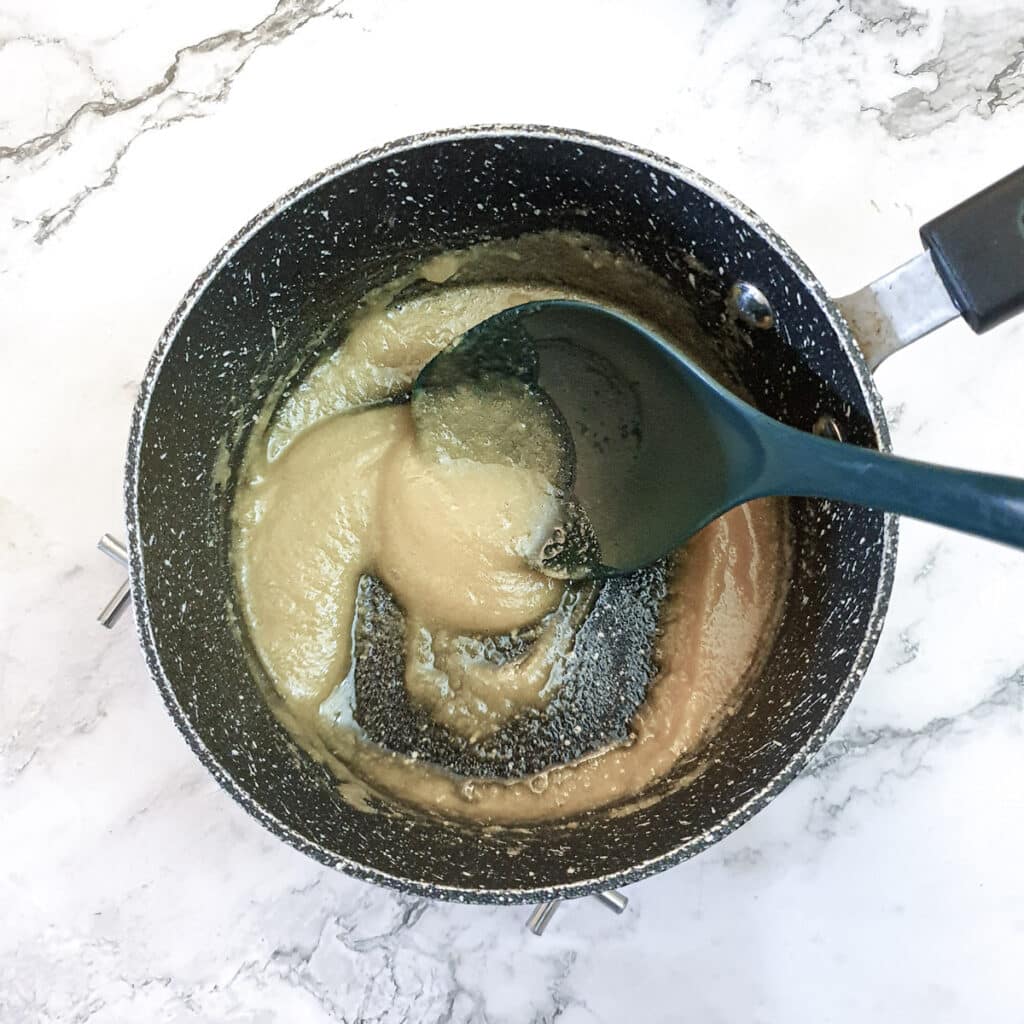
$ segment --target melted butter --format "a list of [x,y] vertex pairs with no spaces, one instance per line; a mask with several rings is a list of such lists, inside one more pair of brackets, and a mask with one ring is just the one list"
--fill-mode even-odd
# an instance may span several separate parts
[[[556,582],[528,568],[525,561],[549,532],[559,509],[549,481],[533,470],[438,456],[439,439],[418,445],[409,405],[378,404],[407,392],[421,367],[473,325],[510,306],[537,299],[592,297],[567,287],[486,281],[448,286],[397,303],[405,280],[369,296],[346,341],[285,398],[265,432],[253,432],[235,499],[235,560],[241,608],[254,648],[283,702],[278,714],[304,747],[336,770],[345,797],[361,805],[367,789],[437,813],[500,824],[569,816],[634,796],[698,748],[740,696],[777,621],[788,561],[784,503],[766,500],[734,510],[710,526],[679,552],[660,620],[659,673],[633,723],[632,741],[528,778],[501,781],[456,777],[441,768],[379,748],[362,734],[353,716],[352,645],[357,588],[364,573],[373,573],[387,585],[406,612],[406,692],[448,730],[471,741],[490,734],[525,708],[540,708],[556,694],[573,649],[573,639],[592,602],[596,585]],[[537,633],[525,656],[496,661],[488,655],[486,635],[527,628]],[[428,260],[417,276],[430,281],[447,281],[472,262],[472,251]],[[592,249],[587,258],[595,274],[623,271],[616,258]]]
[[493,655],[486,650],[487,641],[426,625],[424,621],[413,619],[408,624],[405,685],[409,697],[430,710],[436,721],[473,743],[488,736],[525,708],[543,708],[558,691],[572,653],[575,633],[590,607],[595,587],[591,585],[566,589],[525,655],[495,665]]

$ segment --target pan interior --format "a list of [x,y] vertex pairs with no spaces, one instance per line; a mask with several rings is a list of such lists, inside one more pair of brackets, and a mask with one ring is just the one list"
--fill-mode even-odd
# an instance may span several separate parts
[[[181,728],[222,783],[275,831],[308,852],[355,874],[436,896],[486,900],[526,900],[543,891],[577,892],[641,876],[698,851],[758,808],[832,726],[848,700],[880,625],[875,605],[886,587],[889,547],[882,515],[814,502],[791,502],[794,572],[776,640],[744,705],[721,730],[695,778],[692,765],[682,765],[637,802],[560,823],[485,829],[378,806],[353,808],[323,765],[298,748],[270,710],[239,627],[230,561],[230,494],[246,439],[273,391],[306,372],[369,289],[401,275],[428,256],[496,238],[514,238],[546,229],[589,233],[662,278],[713,345],[724,369],[764,411],[805,430],[826,412],[836,418],[849,442],[878,446],[873,396],[837,339],[826,307],[791,259],[753,222],[674,168],[617,146],[569,135],[527,131],[444,136],[382,151],[306,185],[216,262],[177,316],[145,382],[132,440],[128,499],[140,625],[151,667]],[[776,315],[773,331],[730,330],[724,295],[736,280],[750,280],[770,298]]]
[[[651,327],[726,376],[690,310],[656,275],[608,250],[594,237],[547,231],[438,257],[367,297],[326,356],[263,417],[268,429],[253,431],[234,500],[234,552],[240,611],[278,707],[281,719],[304,748],[321,757],[347,782],[362,781],[374,796],[485,824],[554,819],[631,798],[683,756],[693,760],[704,736],[737,701],[773,637],[790,571],[785,501],[771,500],[729,514],[676,556],[642,571],[602,582],[547,580],[514,555],[504,585],[490,584],[493,539],[461,532],[449,509],[497,478],[508,481],[509,466],[452,459],[442,430],[440,462],[408,453],[438,450],[415,429],[408,384],[439,346],[491,313],[533,296],[589,298],[631,314],[646,313]],[[444,482],[444,503],[421,502],[424,475]],[[470,415],[495,416],[494,395],[472,393]],[[509,519],[509,492],[502,488],[486,533]],[[519,442],[543,436],[534,420]],[[511,422],[531,414],[516,402]],[[396,514],[397,492],[411,503]],[[402,565],[395,564],[396,530]],[[640,416],[636,431],[652,426]],[[467,485],[464,472],[480,469]]]

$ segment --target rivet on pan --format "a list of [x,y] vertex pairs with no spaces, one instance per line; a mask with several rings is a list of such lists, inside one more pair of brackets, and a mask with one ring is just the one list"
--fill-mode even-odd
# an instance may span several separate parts
[[729,303],[737,318],[750,326],[760,329],[766,329],[772,327],[775,321],[773,309],[760,289],[748,282],[739,281],[732,286],[728,295]]
[[818,436],[842,442],[844,438],[840,427],[835,418],[827,414],[822,414],[815,422],[812,428],[812,432]]

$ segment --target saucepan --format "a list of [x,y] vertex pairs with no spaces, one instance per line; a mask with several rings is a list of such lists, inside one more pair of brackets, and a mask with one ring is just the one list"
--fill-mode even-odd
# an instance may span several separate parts
[[361,878],[430,897],[503,904],[584,895],[641,879],[705,850],[767,805],[796,775],[835,727],[857,688],[876,646],[892,584],[898,531],[895,518],[867,509],[811,500],[792,500],[793,575],[780,626],[756,682],[704,752],[701,772],[683,765],[633,802],[566,820],[495,829],[394,807],[362,809],[344,800],[329,772],[297,747],[269,708],[240,628],[229,556],[231,482],[250,428],[279,379],[323,352],[360,297],[431,255],[479,242],[551,229],[586,232],[653,271],[675,288],[748,395],[763,411],[795,427],[885,451],[891,442],[871,370],[886,354],[961,313],[979,330],[1016,311],[1024,297],[1024,174],[1018,173],[926,227],[922,255],[846,300],[834,301],[796,255],[761,219],[714,184],[669,160],[616,141],[559,129],[503,126],[440,132],[398,141],[326,170],[283,197],[241,230],[203,271],[172,317],[152,356],[135,408],[127,458],[125,489],[134,616],[148,666],[175,723],[197,755],[233,798],[275,834],[314,858]]

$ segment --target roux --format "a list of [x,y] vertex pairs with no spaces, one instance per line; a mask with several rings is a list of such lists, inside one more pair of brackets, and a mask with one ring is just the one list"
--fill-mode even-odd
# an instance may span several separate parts
[[[438,766],[388,751],[370,741],[355,722],[352,642],[359,579],[370,572],[388,588],[406,615],[406,696],[454,734],[471,741],[493,732],[526,707],[541,707],[556,694],[562,674],[572,668],[573,638],[600,584],[556,582],[527,566],[558,517],[558,499],[550,481],[536,471],[439,456],[416,432],[409,404],[382,404],[407,392],[420,368],[469,328],[502,309],[535,299],[592,297],[565,286],[525,282],[447,281],[475,257],[473,250],[431,259],[408,279],[445,284],[397,301],[398,284],[369,295],[344,342],[284,399],[265,432],[254,432],[235,497],[234,558],[242,615],[258,657],[281,699],[279,713],[300,744],[329,763],[342,781],[440,814],[506,824],[566,816],[634,796],[700,746],[739,697],[778,621],[789,560],[784,501],[753,502],[723,516],[677,552],[659,618],[658,673],[632,723],[632,739],[523,779],[461,778]],[[479,655],[486,637],[530,628],[536,633],[522,654],[496,664]],[[614,257],[590,245],[586,256],[603,270]]]

